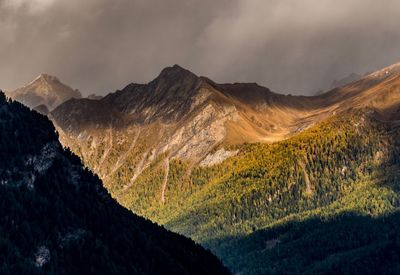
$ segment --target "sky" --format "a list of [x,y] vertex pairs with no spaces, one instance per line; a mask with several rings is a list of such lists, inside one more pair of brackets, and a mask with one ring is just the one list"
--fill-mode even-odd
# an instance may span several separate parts
[[333,80],[342,78],[353,72],[360,74],[375,70],[400,61],[400,1],[395,0],[184,0],[0,0],[0,88],[10,90],[24,85],[41,73],[55,75],[65,83],[87,95],[93,93],[102,95],[122,88],[131,82],[145,83],[156,77],[164,67],[178,64],[199,75],[207,76],[217,82],[256,82],[277,92],[309,95],[330,86]]

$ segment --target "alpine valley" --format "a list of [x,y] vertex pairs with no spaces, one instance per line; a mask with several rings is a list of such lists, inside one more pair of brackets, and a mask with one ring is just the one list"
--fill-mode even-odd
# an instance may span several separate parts
[[157,78],[146,84],[131,84],[102,98],[71,96],[48,114],[57,129],[61,143],[81,158],[84,164],[102,179],[105,187],[120,204],[135,213],[192,239],[214,252],[234,274],[276,274],[301,273],[358,274],[400,273],[400,105],[400,64],[396,64],[365,76],[356,81],[315,96],[295,96],[278,94],[254,83],[218,84],[205,77],[200,77],[177,65],[165,68]]

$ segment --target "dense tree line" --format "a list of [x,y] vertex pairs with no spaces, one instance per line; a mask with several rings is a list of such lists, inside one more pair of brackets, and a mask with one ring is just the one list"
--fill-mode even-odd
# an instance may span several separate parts
[[337,214],[334,219],[323,219],[319,217],[309,218],[303,221],[293,221],[285,223],[267,230],[261,230],[244,237],[233,240],[226,240],[233,246],[242,248],[226,251],[228,259],[236,262],[234,271],[239,271],[243,274],[398,274],[400,270],[400,235],[398,230],[400,226],[400,213],[387,214],[383,217],[375,218],[352,212]]

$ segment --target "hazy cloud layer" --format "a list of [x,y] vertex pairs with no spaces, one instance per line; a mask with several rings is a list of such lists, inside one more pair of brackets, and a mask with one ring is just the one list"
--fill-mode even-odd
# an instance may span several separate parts
[[219,82],[257,82],[279,92],[298,94],[308,94],[352,72],[362,73],[400,61],[400,0],[342,0],[157,0],[0,0],[0,86],[7,89],[13,89],[26,83],[43,71],[60,77],[64,82],[88,94],[94,92],[100,94],[113,91],[130,82],[147,82],[157,75],[163,67],[177,63],[200,75],[205,75]]

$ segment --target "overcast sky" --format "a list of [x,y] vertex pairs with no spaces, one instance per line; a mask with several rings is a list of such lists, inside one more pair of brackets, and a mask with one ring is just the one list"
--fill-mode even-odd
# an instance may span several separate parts
[[309,94],[352,72],[363,73],[400,61],[400,0],[181,0],[0,0],[0,88],[13,89],[23,85],[43,72],[58,76],[62,81],[86,94],[94,93],[103,94],[122,88],[130,82],[146,83],[159,74],[162,68],[177,63],[199,75],[205,75],[218,82],[256,82],[278,92],[297,94]]

